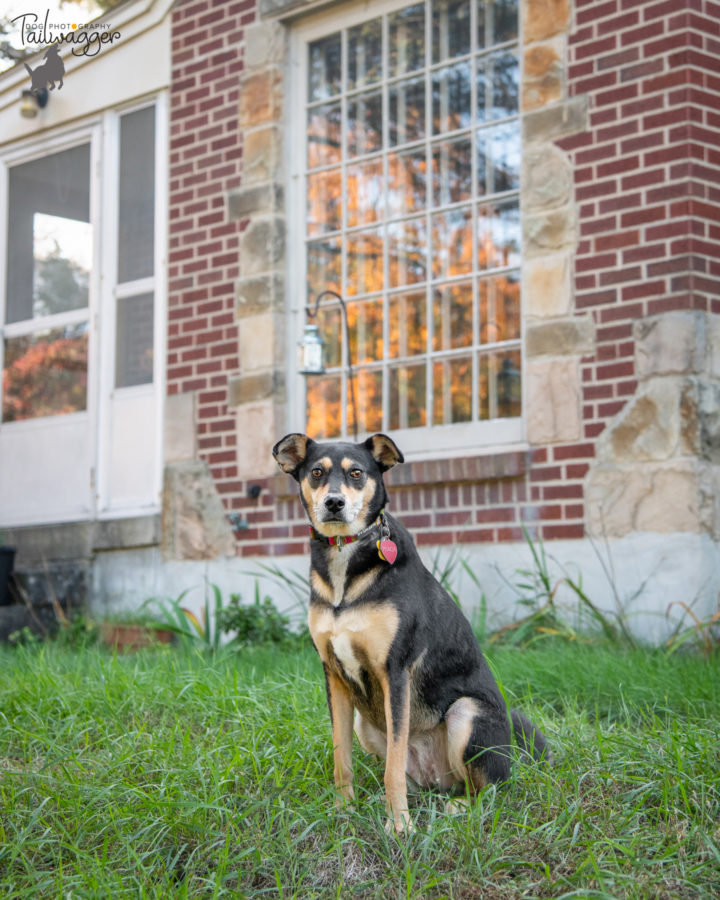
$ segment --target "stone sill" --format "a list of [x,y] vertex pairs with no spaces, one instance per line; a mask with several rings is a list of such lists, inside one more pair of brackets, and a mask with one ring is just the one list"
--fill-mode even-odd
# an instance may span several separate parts
[[[392,469],[384,478],[389,489],[454,483],[476,483],[518,477],[525,474],[528,469],[528,453],[523,451],[512,451],[502,453],[478,456],[410,462]],[[274,500],[297,496],[297,483],[290,475],[279,474],[269,479],[269,488]]]
[[24,526],[4,529],[6,543],[16,546],[18,551],[14,568],[20,570],[55,560],[88,559],[98,552],[160,545],[160,514],[127,518],[72,522],[53,525]]

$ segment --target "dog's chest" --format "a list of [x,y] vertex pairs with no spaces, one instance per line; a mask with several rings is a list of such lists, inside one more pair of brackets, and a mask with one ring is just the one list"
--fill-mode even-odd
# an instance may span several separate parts
[[354,606],[339,611],[329,604],[312,604],[309,613],[309,628],[316,647],[325,665],[345,679],[362,686],[364,669],[371,673],[384,671],[388,655],[399,626],[399,618],[396,608],[390,603]]
[[343,549],[333,549],[329,552],[328,565],[328,574],[332,595],[332,602],[335,607],[339,606],[343,599],[347,575],[348,564],[355,550],[355,545],[350,545]]

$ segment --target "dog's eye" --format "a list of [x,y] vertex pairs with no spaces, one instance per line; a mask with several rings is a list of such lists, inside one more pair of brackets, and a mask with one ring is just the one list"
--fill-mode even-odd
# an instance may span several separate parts
[[355,468],[350,470],[349,474],[351,478],[356,480],[362,477],[362,470],[358,468]]
[[312,476],[316,478],[321,478],[322,477],[324,473],[322,468],[316,467],[311,470],[311,472]]

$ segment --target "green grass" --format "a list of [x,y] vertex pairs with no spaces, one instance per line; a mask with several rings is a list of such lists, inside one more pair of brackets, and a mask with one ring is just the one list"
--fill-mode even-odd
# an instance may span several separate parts
[[240,897],[481,898],[711,898],[720,890],[720,658],[553,643],[524,651],[490,647],[490,662],[511,702],[530,712],[552,742],[558,760],[551,769],[518,763],[508,787],[487,790],[469,810],[447,816],[441,797],[421,793],[413,813],[418,832],[405,839],[385,834],[382,768],[355,747],[358,800],[355,811],[333,811],[331,743],[320,666],[312,650],[253,650],[209,656],[171,648],[118,657],[96,647],[76,651],[50,643],[0,651],[0,898]]

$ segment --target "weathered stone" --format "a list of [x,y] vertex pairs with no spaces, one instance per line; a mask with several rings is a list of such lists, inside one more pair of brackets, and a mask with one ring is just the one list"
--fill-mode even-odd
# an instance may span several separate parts
[[640,531],[668,533],[675,532],[714,532],[717,528],[712,469],[687,461],[655,466],[646,464],[615,468],[598,467],[591,469],[586,480],[585,491],[588,533],[595,536],[617,537]]
[[636,320],[634,324],[636,373],[641,380],[655,375],[693,374],[702,372],[705,366],[706,350],[706,326],[705,313],[698,311],[674,311],[645,319]]
[[571,15],[570,0],[525,0],[521,5],[523,13],[523,38],[526,43],[542,40],[558,34],[568,29]]
[[551,141],[586,131],[589,123],[588,99],[586,94],[573,98],[561,104],[531,112],[523,116],[523,138],[526,143],[537,141]]
[[527,215],[523,217],[523,244],[526,255],[530,257],[566,250],[574,250],[577,243],[577,229],[576,212],[573,206],[567,206],[543,214]]
[[268,312],[246,317],[239,321],[239,340],[240,364],[245,375],[268,369],[281,368],[283,364],[284,354],[284,325],[282,316]]
[[282,130],[279,125],[274,124],[247,132],[244,136],[243,153],[243,185],[268,181],[280,183],[283,177],[282,156]]
[[132,549],[159,546],[161,538],[160,529],[161,523],[159,514],[118,519],[101,520],[95,523],[93,535],[93,551],[115,551],[121,549]]
[[707,316],[707,358],[708,374],[713,378],[720,379],[720,314],[709,313]]
[[575,358],[562,359],[530,359],[526,365],[527,425],[527,435],[529,443],[541,445],[578,440],[581,434],[579,361]]
[[286,42],[286,31],[279,23],[270,21],[257,23],[246,27],[244,34],[245,57],[244,62],[246,69],[251,69],[265,67],[271,64],[282,64],[287,55]]
[[524,154],[524,170],[522,202],[524,210],[534,210],[555,208],[571,202],[573,194],[573,180],[572,167],[565,153],[551,143],[533,146]]
[[228,214],[231,219],[243,219],[256,212],[273,212],[282,210],[284,203],[284,191],[281,185],[274,183],[267,182],[265,183],[252,183],[228,194]]
[[230,378],[228,386],[228,406],[234,407],[239,405],[272,397],[279,402],[283,402],[285,398],[285,377],[283,371],[277,371],[266,372],[250,375],[243,375]]
[[571,309],[572,292],[571,275],[571,254],[564,253],[550,256],[541,256],[531,259],[526,258],[523,262],[522,281],[523,303],[528,317],[554,317],[567,315]]
[[194,393],[185,393],[166,396],[165,401],[164,443],[165,461],[170,463],[196,459],[196,398]]
[[529,322],[526,331],[526,353],[528,357],[539,356],[553,356],[580,355],[593,352],[595,331],[593,319],[589,314],[581,317],[573,317],[538,323]]
[[596,443],[596,458],[606,463],[662,461],[683,457],[692,457],[713,463],[720,463],[720,384],[691,377],[658,377],[641,384],[636,394],[609,424]]
[[245,76],[242,80],[240,88],[239,125],[241,130],[272,123],[278,120],[282,114],[282,73],[279,67],[271,67]]
[[242,273],[245,277],[271,271],[283,264],[285,257],[286,236],[285,221],[281,216],[254,217],[243,233],[241,247],[241,261]]
[[527,49],[524,56],[522,91],[522,106],[525,111],[536,109],[560,101],[565,96],[566,78],[564,59],[564,44],[559,39],[551,42],[533,46]]
[[276,442],[281,431],[280,412],[281,406],[269,398],[255,403],[243,404],[237,408],[236,415],[238,442],[237,464],[239,477],[247,479],[273,475],[278,471],[272,455],[272,448]]
[[608,425],[597,441],[596,455],[599,460],[616,462],[661,461],[691,453],[693,439],[683,427],[683,418],[681,414],[681,402],[682,384],[677,380],[653,380],[634,396],[625,407]]
[[702,380],[698,385],[698,400],[697,405],[699,450],[699,454],[702,459],[715,464],[720,464],[720,383]]
[[283,274],[275,274],[238,279],[236,287],[237,294],[236,315],[240,318],[273,309],[282,310],[285,304],[285,282]]
[[162,520],[163,552],[168,559],[196,560],[213,559],[219,556],[233,556],[235,552],[235,543],[232,531],[207,464],[203,461],[176,463],[165,468]]

